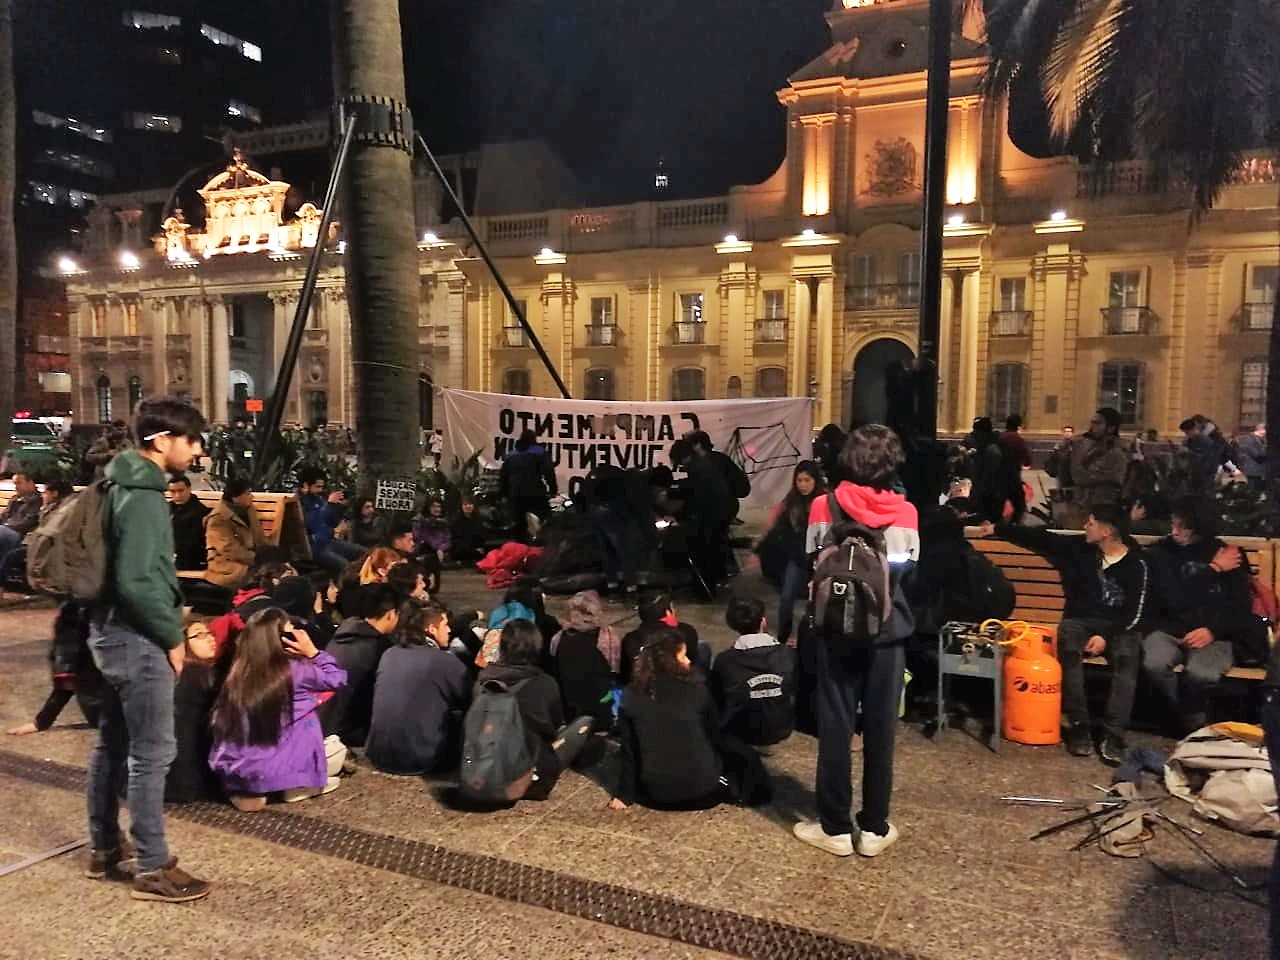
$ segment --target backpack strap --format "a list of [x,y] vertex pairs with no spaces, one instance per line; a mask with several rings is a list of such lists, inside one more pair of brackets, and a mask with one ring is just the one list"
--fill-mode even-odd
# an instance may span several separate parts
[[829,510],[831,517],[831,526],[833,527],[837,522],[851,519],[845,512],[838,502],[835,492],[831,491],[827,495]]

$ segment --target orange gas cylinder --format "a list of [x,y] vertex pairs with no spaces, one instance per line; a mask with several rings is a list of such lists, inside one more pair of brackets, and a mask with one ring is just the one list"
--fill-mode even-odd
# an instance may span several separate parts
[[1006,639],[1000,642],[1008,648],[1003,667],[1003,734],[1007,740],[1037,746],[1060,743],[1062,669],[1052,651],[1053,637],[1042,630],[1018,623],[1006,625]]

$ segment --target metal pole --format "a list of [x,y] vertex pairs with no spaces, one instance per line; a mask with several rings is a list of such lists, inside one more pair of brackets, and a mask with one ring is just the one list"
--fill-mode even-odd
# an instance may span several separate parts
[[417,141],[443,188],[455,206],[464,226],[492,274],[510,308],[551,377],[565,399],[572,399],[571,394],[534,331],[529,324],[492,257],[478,235],[471,221],[434,155],[420,133],[416,133]]
[[916,423],[922,436],[933,440],[937,435],[937,403],[943,246],[943,219],[945,199],[953,0],[930,0],[929,57],[928,61],[925,150],[924,211],[922,227],[921,290],[918,335],[919,345],[916,408]]
[[307,318],[317,283],[326,240],[334,217],[338,191],[358,118],[354,113],[348,117],[341,137],[326,193],[319,231],[304,280],[290,333],[260,435],[253,471],[255,489],[261,479],[283,416],[295,366],[302,342]]

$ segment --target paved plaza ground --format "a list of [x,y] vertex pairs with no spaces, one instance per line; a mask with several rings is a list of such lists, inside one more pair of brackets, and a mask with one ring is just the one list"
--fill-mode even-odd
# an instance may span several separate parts
[[[82,879],[78,852],[0,877],[3,916],[0,958],[196,957],[223,958],[523,958],[882,957],[1109,960],[1246,960],[1265,956],[1266,912],[1226,891],[1228,883],[1169,829],[1157,829],[1147,859],[1119,860],[1092,849],[1072,853],[1078,830],[1031,843],[1027,836],[1064,815],[996,803],[1005,793],[1084,797],[1110,774],[1098,761],[1071,759],[1059,749],[1005,745],[998,755],[959,730],[929,741],[915,724],[901,726],[893,816],[903,840],[878,860],[832,858],[792,839],[793,820],[812,816],[816,741],[799,733],[771,750],[766,762],[776,780],[776,799],[767,808],[678,813],[605,810],[613,757],[595,772],[566,774],[550,800],[487,814],[459,812],[440,801],[435,786],[362,768],[331,796],[254,815],[209,805],[173,809],[170,840],[186,866],[215,883],[208,900],[183,906],[133,902],[121,885]],[[73,702],[51,733],[0,741],[0,868],[85,835],[81,782],[91,739]],[[31,718],[49,688],[46,655],[52,610],[0,610],[0,727]],[[1273,844],[1205,825],[1205,845],[1252,884],[1264,882]],[[729,644],[722,606],[689,606],[680,610],[719,651]],[[458,605],[491,606],[494,600],[474,574],[450,574],[445,599]],[[737,588],[763,594],[768,588],[747,575]]]

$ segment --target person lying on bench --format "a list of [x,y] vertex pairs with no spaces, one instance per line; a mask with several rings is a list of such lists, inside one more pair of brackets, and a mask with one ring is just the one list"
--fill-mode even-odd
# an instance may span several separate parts
[[1124,735],[1131,714],[1139,669],[1141,645],[1152,589],[1149,567],[1140,547],[1128,536],[1126,512],[1117,504],[1097,504],[1092,507],[1081,537],[1020,526],[984,524],[980,529],[1042,554],[1060,571],[1065,601],[1064,614],[1058,633],[1058,657],[1063,667],[1062,708],[1069,724],[1064,735],[1067,751],[1076,756],[1089,756],[1093,751],[1092,728],[1084,682],[1083,658],[1106,654],[1112,678],[1103,723],[1104,735],[1098,752],[1103,762],[1115,767],[1124,761],[1127,750]]
[[[1234,664],[1253,665],[1265,663],[1268,652],[1267,624],[1252,612],[1248,565],[1241,550],[1216,538],[1216,516],[1213,502],[1187,497],[1171,507],[1171,535],[1149,549],[1156,587],[1154,629],[1143,641],[1143,669],[1155,688],[1177,712],[1185,734],[1205,726],[1206,693]],[[1184,664],[1180,685],[1174,666]]]

